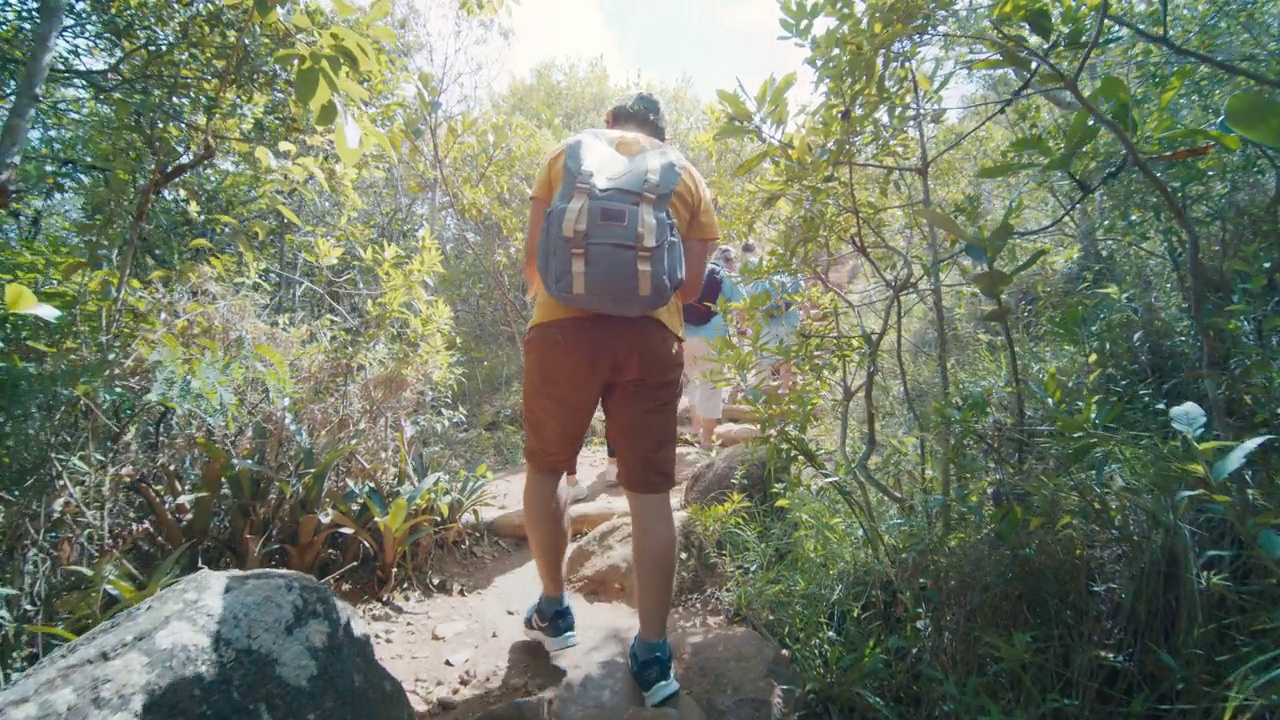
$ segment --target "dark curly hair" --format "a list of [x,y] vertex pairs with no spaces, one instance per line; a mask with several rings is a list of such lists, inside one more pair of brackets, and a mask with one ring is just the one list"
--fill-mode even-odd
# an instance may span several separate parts
[[666,142],[666,123],[659,101],[649,92],[641,92],[622,99],[608,111],[607,117],[612,119],[613,125],[634,128],[662,142]]

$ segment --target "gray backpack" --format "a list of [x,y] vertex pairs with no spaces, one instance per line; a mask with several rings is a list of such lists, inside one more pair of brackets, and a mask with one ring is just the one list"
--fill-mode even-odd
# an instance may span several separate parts
[[679,185],[683,171],[681,154],[665,145],[629,158],[621,154],[596,131],[587,131],[570,139],[564,156],[563,181],[547,213],[538,247],[537,268],[548,295],[561,303],[593,313],[638,318],[666,306],[685,281],[685,270],[681,239],[669,206],[672,193]]

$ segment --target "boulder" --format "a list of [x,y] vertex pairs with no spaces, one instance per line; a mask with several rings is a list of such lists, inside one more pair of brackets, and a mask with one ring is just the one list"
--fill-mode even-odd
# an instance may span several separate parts
[[[570,549],[567,568],[572,589],[590,600],[607,602],[622,601],[634,607],[634,583],[632,549],[632,526],[630,518],[617,518],[602,525],[577,541]],[[677,532],[683,536],[683,526],[687,519],[687,513],[681,511],[675,513]]]
[[685,507],[696,504],[713,504],[725,501],[731,492],[737,491],[754,500],[763,499],[767,494],[772,474],[765,447],[738,445],[724,450],[698,467],[691,475],[685,487],[683,502]]
[[766,639],[751,629],[739,626],[717,627],[687,629],[672,635],[672,642],[677,654],[678,679],[711,720],[795,720],[801,679],[786,656]]
[[722,413],[721,420],[727,423],[755,423],[758,419],[757,413],[748,406],[731,404],[725,404],[722,409]]
[[636,627],[633,610],[595,617],[590,634],[582,636],[578,647],[550,658],[540,646],[529,641],[512,646],[512,662],[536,668],[553,667],[558,680],[539,692],[545,706],[532,698],[507,703],[480,714],[467,716],[477,720],[791,720],[795,719],[794,699],[798,678],[781,652],[758,634],[748,628],[718,625],[674,631],[670,637],[682,690],[676,698],[655,709],[644,709],[639,692],[627,671],[626,652]]
[[714,439],[720,446],[729,447],[739,445],[760,436],[760,431],[757,426],[737,423],[718,424],[714,432]]
[[[629,516],[629,508],[624,497],[604,496],[591,501],[571,505],[568,512],[573,533],[578,534],[588,532],[605,523],[616,518]],[[487,522],[488,530],[498,537],[525,539],[526,533],[522,509],[515,509],[492,518]]]
[[376,659],[373,646],[357,613],[310,576],[290,571],[266,570],[219,572],[205,570],[185,578],[141,604],[123,612],[42,660],[0,694],[0,717],[12,720],[239,720],[248,718],[278,720],[412,720],[414,714],[404,688]]

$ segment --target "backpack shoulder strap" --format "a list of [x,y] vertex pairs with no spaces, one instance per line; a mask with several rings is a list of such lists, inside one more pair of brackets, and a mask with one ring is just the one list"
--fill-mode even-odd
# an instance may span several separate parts
[[572,194],[561,225],[561,234],[570,240],[572,290],[574,294],[585,294],[585,274],[586,234],[589,215],[588,202],[597,172],[616,162],[610,155],[622,159],[605,140],[597,134],[585,132],[574,137],[567,147],[563,171],[565,185],[572,183]]

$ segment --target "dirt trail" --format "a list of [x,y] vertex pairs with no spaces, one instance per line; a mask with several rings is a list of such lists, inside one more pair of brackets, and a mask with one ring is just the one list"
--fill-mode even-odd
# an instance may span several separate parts
[[[572,670],[587,672],[591,667],[565,668],[565,664],[616,660],[620,664],[634,629],[635,611],[623,603],[590,603],[572,594],[582,644],[551,659],[537,644],[526,641],[521,631],[522,614],[540,590],[536,570],[524,541],[499,539],[473,548],[474,557],[439,571],[441,576],[457,583],[454,593],[444,592],[396,603],[398,610],[379,608],[367,612],[379,657],[387,668],[402,681],[415,703],[428,716],[449,720],[465,720],[506,701],[539,694],[564,682]],[[491,506],[482,514],[488,519],[520,508],[523,468],[519,466],[494,477]],[[582,504],[605,497],[623,498],[619,487],[605,487],[595,477],[605,468],[604,450],[587,450],[580,459],[579,476],[590,492]],[[686,474],[696,465],[701,456],[686,449],[681,452],[680,472]],[[696,617],[677,616],[672,629],[705,626],[709,623]]]

